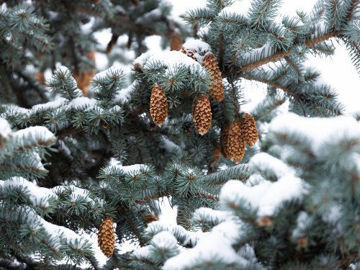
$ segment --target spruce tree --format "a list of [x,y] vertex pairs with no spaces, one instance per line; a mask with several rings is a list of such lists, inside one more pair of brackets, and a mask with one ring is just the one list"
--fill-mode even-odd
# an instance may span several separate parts
[[[231,0],[207,0],[207,7],[188,11],[182,23],[171,16],[170,2],[159,0],[136,0],[32,1],[10,0],[1,5],[0,16],[0,268],[7,269],[332,269],[359,269],[359,209],[360,141],[359,116],[344,115],[344,110],[331,87],[318,81],[320,74],[313,68],[306,67],[305,62],[309,54],[329,56],[334,53],[334,40],[347,47],[357,69],[360,61],[359,18],[360,3],[356,0],[319,0],[309,14],[299,11],[295,17],[279,17],[280,0],[252,0],[250,10],[235,10]],[[241,85],[246,79],[268,85],[265,100],[250,112],[242,111],[243,93],[250,90]],[[168,224],[160,219],[162,199],[177,209],[177,224]],[[161,36],[163,51],[146,50],[145,39],[153,35]],[[106,48],[101,48],[94,37],[103,29],[112,29]],[[111,67],[106,70],[97,70],[96,57],[99,53],[106,56]],[[132,63],[127,56],[130,51],[137,57]],[[117,41],[126,37],[126,44],[122,45]],[[131,251],[123,251],[131,244]]]

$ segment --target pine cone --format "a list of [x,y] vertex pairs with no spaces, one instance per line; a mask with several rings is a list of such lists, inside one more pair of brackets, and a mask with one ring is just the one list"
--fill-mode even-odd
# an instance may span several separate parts
[[224,98],[224,90],[222,80],[221,72],[219,68],[217,60],[214,54],[210,52],[209,52],[207,53],[206,53],[203,59],[203,65],[208,71],[211,75],[211,80],[210,91],[211,97],[215,100],[221,102]]
[[228,159],[229,157],[230,159],[230,154],[228,144],[229,126],[224,126],[221,130],[221,135],[220,139],[222,152],[223,156]]
[[194,100],[193,107],[193,121],[195,129],[197,130],[200,135],[203,135],[207,133],[211,127],[212,115],[211,109],[210,102],[207,96],[200,96],[200,97]]
[[254,145],[258,139],[258,135],[257,130],[256,123],[255,119],[250,115],[251,114],[245,113],[244,117],[241,123],[241,129],[243,134],[244,140],[250,147]]
[[172,51],[174,50],[179,51],[182,47],[182,38],[180,34],[176,32],[174,32],[171,34],[170,41],[170,50]]
[[239,121],[235,121],[230,124],[228,137],[227,138],[228,149],[230,157],[234,162],[240,162],[242,159],[245,153],[245,143],[241,130],[241,124]]
[[115,242],[115,235],[113,225],[113,221],[111,217],[106,217],[102,223],[99,229],[98,234],[98,244],[103,253],[108,257],[111,257],[113,254]]
[[155,84],[152,89],[150,103],[150,114],[152,118],[154,123],[159,126],[160,126],[164,123],[168,113],[168,105],[167,98],[163,89],[157,84]]

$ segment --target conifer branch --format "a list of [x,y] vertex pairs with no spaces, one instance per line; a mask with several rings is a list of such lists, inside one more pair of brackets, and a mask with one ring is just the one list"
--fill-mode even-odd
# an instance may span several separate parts
[[359,0],[353,0],[352,3],[352,4],[347,14],[346,19],[348,21],[350,20],[356,7],[359,2]]
[[[272,55],[259,60],[241,67],[240,72],[247,72],[266,64],[271,62],[275,62],[278,61],[283,58],[291,55],[293,49],[289,49],[289,50],[278,52]],[[342,32],[337,30],[322,35],[315,38],[309,40],[304,43],[304,44],[307,48],[311,48],[315,45],[324,41],[330,38],[340,36]]]
[[254,80],[268,85],[272,87],[280,89],[289,94],[297,98],[299,98],[298,92],[297,94],[294,90],[293,90],[287,87],[274,82],[273,80],[270,81],[268,80],[257,78],[253,76],[248,74],[244,74],[242,77],[249,80]]
[[[143,204],[148,202],[152,200],[158,199],[162,197],[165,197],[170,196],[175,194],[175,192],[167,192],[163,193],[159,193],[148,196],[140,200],[136,200],[135,203],[139,204]],[[210,200],[217,201],[220,199],[217,197],[209,194],[199,193],[192,194],[197,197],[201,197]]]
[[128,224],[131,230],[134,234],[138,240],[141,247],[142,246],[144,245],[144,241],[141,236],[139,231],[136,226],[132,220],[129,216],[129,215],[128,211],[124,207],[119,204],[118,207],[118,211],[121,213],[123,213],[123,216]]

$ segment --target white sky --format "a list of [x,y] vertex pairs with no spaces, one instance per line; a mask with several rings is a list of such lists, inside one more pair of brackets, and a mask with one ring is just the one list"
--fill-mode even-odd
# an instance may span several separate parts
[[[335,91],[339,94],[339,99],[346,108],[346,112],[351,113],[356,111],[360,111],[358,104],[358,100],[360,97],[360,78],[356,70],[352,64],[350,57],[344,46],[340,46],[336,41],[334,43],[337,49],[335,55],[331,57],[309,57],[308,64],[320,71],[322,81],[332,86]],[[280,14],[289,15],[296,15],[296,10],[301,10],[307,12],[311,10],[313,6],[317,1],[315,0],[303,0],[299,1],[289,0],[283,0]],[[173,14],[178,16],[183,14],[188,10],[206,5],[206,0],[168,0],[174,5]],[[248,82],[243,85],[245,97],[250,103],[255,103],[265,95],[265,89],[257,84]],[[250,5],[250,0],[235,0],[237,9],[236,12],[246,13]],[[247,88],[251,88],[251,95],[247,89]],[[250,109],[254,104],[248,107]]]

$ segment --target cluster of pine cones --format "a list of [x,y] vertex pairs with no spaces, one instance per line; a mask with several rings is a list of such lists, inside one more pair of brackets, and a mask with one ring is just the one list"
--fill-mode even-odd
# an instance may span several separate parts
[[240,121],[237,120],[223,127],[221,131],[221,145],[223,156],[236,162],[240,162],[245,154],[245,143],[250,147],[254,145],[258,138],[256,123],[253,117],[249,114],[245,113],[242,120]]
[[[246,143],[250,147],[254,145],[258,138],[256,123],[254,119],[251,115],[246,113],[241,121],[235,121],[222,128],[221,135],[221,147],[223,156],[236,162],[240,162],[244,156]],[[212,114],[209,97],[204,95],[195,98],[193,102],[193,109],[192,111],[194,127],[200,135],[206,134],[211,127]],[[213,100],[220,102],[225,98],[221,72],[215,55],[208,51],[202,58],[202,64],[211,75],[210,94]],[[168,112],[168,103],[166,95],[161,86],[155,84],[152,89],[150,101],[150,114],[155,124],[160,126],[165,122]],[[187,49],[181,46],[182,42],[181,36],[174,34],[171,38],[171,50],[179,50],[196,61],[198,61],[195,50]]]
[[[211,126],[212,114],[209,97],[202,95],[194,99],[193,106],[193,120],[194,126],[200,135],[206,134],[209,130]],[[210,94],[213,100],[220,102],[225,98],[221,73],[215,55],[208,51],[203,58],[203,66],[208,70],[211,75]],[[164,122],[168,113],[168,102],[164,91],[160,85],[155,84],[152,89],[150,101],[150,114],[155,124],[161,126]],[[196,59],[191,53],[191,51],[188,51],[182,47],[181,51],[190,57]]]

